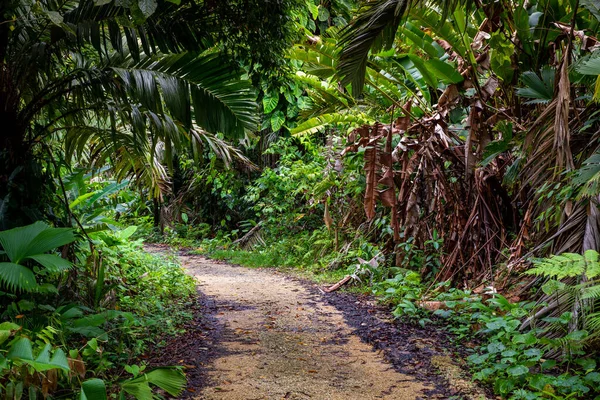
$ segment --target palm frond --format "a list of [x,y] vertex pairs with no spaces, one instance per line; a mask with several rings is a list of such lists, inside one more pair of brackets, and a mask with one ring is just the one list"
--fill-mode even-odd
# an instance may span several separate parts
[[[258,126],[258,119],[256,93],[249,81],[240,78],[240,73],[232,66],[225,65],[218,53],[209,52],[198,55],[190,53],[164,56],[157,58],[149,57],[137,63],[127,63],[120,67],[113,67],[125,84],[129,86],[131,93],[137,95],[142,104],[151,105],[156,98],[158,83],[163,93],[163,100],[173,115],[184,119],[179,121],[189,128],[191,124],[188,110],[192,106],[196,124],[207,131],[215,133],[220,132],[230,137],[241,137],[248,131],[254,131]],[[161,111],[155,107],[149,106],[148,110]]]
[[0,282],[10,290],[14,292],[17,291],[33,291],[37,286],[34,274],[29,268],[15,263],[3,262],[0,265]]
[[363,3],[358,16],[342,33],[340,44],[342,48],[338,65],[338,73],[343,86],[351,84],[353,96],[357,97],[361,94],[363,89],[369,51],[391,48],[397,29],[408,6],[408,0],[377,0]]

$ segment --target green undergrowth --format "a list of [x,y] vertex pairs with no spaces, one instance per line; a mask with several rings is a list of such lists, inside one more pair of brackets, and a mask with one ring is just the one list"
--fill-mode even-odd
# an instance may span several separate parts
[[[587,329],[572,328],[573,312],[563,310],[552,315],[534,316],[551,300],[536,302],[531,301],[512,303],[489,287],[489,293],[476,294],[471,291],[454,288],[447,282],[430,287],[425,284],[418,273],[408,270],[398,270],[395,276],[375,284],[372,290],[379,300],[391,306],[395,317],[415,321],[425,327],[430,324],[440,325],[452,333],[455,341],[468,354],[467,361],[473,372],[473,379],[492,387],[495,393],[505,399],[600,399],[598,359],[593,350],[597,343],[593,324]],[[572,293],[578,289],[550,279],[543,288],[546,295],[559,295],[563,302],[567,301],[566,293]],[[543,261],[535,271],[543,276],[547,270],[549,262]],[[579,308],[580,318],[584,318],[584,308]],[[435,311],[426,310],[427,301],[432,307]],[[569,270],[564,264],[560,271]],[[595,289],[586,293],[596,293]],[[592,321],[596,314],[591,314]],[[557,269],[555,261],[552,266]]]
[[[234,242],[240,235],[219,234],[216,238],[199,241],[177,238],[169,238],[165,241],[172,246],[180,246],[189,248],[197,254],[203,254],[214,259],[225,260],[231,263],[253,268],[282,268],[316,282],[333,283],[338,281],[348,274],[358,276],[367,271],[361,268],[357,260],[369,260],[379,257],[380,252],[378,248],[360,236],[354,240],[347,239],[343,247],[336,243],[336,236],[324,227],[308,232],[301,232],[297,234],[286,234],[269,226],[264,229],[263,238],[275,238],[253,246],[248,250],[243,250]],[[358,282],[366,283],[372,281],[373,275],[368,274],[359,278]],[[338,236],[338,242],[342,242]]]
[[[0,330],[0,398],[48,398],[79,399],[134,398],[144,400],[154,398],[153,389],[158,387],[176,396],[186,386],[182,369],[169,367],[150,370],[144,364],[142,355],[160,346],[163,339],[182,332],[184,323],[192,317],[190,310],[195,290],[193,280],[184,273],[176,258],[144,252],[141,240],[130,240],[135,228],[104,230],[89,234],[88,238],[76,237],[72,230],[51,228],[44,224],[38,224],[3,232],[0,242],[13,265],[21,266],[21,273],[27,275],[25,268],[33,267],[35,281],[10,277],[8,269],[0,271],[6,286],[0,297],[2,308]],[[53,248],[64,245],[62,254],[72,254],[70,261],[61,257]],[[26,260],[20,249],[37,249]],[[23,299],[23,291],[31,294]]]

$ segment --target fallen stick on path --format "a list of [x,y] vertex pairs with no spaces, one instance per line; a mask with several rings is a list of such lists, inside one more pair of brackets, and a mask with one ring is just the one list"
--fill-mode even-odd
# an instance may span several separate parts
[[344,285],[350,281],[352,277],[349,275],[347,275],[341,280],[328,288],[324,289],[325,292],[328,293],[334,292]]

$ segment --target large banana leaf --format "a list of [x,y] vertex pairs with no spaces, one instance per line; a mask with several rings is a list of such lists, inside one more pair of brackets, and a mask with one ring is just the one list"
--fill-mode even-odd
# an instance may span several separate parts
[[343,113],[326,114],[311,118],[294,128],[291,133],[296,136],[309,135],[325,130],[328,126],[337,125],[345,125],[350,127],[354,127],[372,123],[372,119],[365,115],[360,113],[351,113]]

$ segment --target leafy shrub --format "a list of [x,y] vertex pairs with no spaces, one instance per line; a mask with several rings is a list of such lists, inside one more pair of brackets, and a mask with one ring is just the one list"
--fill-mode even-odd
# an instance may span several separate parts
[[[482,326],[477,333],[485,338],[483,345],[468,360],[476,370],[474,378],[481,381],[492,383],[495,391],[504,397],[515,399],[560,398],[591,398],[592,393],[600,394],[597,390],[597,385],[600,381],[600,374],[595,371],[597,361],[580,350],[570,352],[568,357],[557,359],[548,358],[547,354],[555,348],[568,346],[572,349],[578,348],[587,335],[586,331],[575,331],[554,340],[547,336],[547,329],[535,328],[524,332],[519,329],[523,318],[529,315],[534,309],[534,303],[528,302],[512,304],[499,294],[487,301],[487,305],[475,303],[470,308],[475,311],[470,318]],[[568,325],[571,318],[570,314],[565,314],[556,322],[563,325]]]
[[[137,227],[90,233],[94,247],[90,248],[87,242],[77,243],[70,248],[73,264],[50,251],[75,239],[73,230],[52,228],[42,222],[0,233],[0,242],[11,267],[0,271],[8,291],[0,293],[0,300],[4,305],[1,316],[6,322],[0,324],[0,389],[0,396],[11,399],[44,397],[56,395],[71,397],[82,388],[81,398],[105,399],[108,391],[126,393],[140,399],[152,399],[151,383],[176,396],[186,382],[181,370],[163,369],[143,372],[143,366],[131,370],[134,376],[129,379],[120,379],[121,371],[147,349],[149,344],[179,331],[180,324],[191,316],[186,309],[194,292],[194,281],[185,274],[174,258],[169,259],[144,252],[140,240],[131,241]],[[21,281],[11,278],[9,272],[18,267]],[[25,300],[17,290],[27,290],[31,292]],[[24,279],[32,274],[35,280]]]
[[417,316],[421,314],[421,310],[415,305],[415,301],[420,300],[425,288],[421,283],[421,275],[415,272],[408,270],[399,270],[394,277],[375,284],[373,287],[373,293],[379,296],[382,301],[391,304],[395,307],[392,312],[395,317],[399,317],[404,315],[411,316]]

